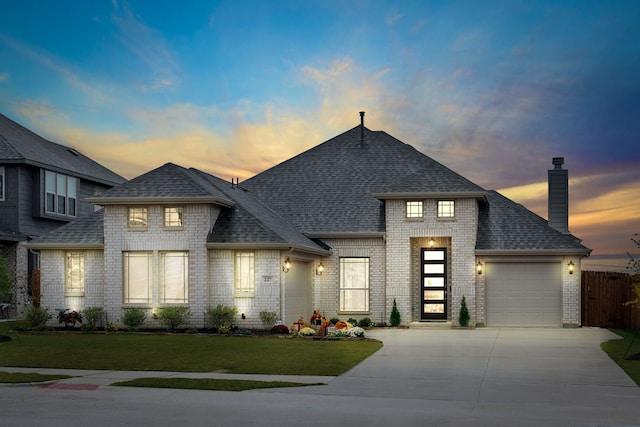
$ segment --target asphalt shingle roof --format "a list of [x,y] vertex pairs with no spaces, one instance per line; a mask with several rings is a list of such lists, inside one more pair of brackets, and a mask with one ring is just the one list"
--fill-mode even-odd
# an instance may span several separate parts
[[104,243],[104,210],[101,209],[88,216],[86,216],[58,228],[44,236],[33,240],[32,243],[48,245],[67,245],[71,246],[76,245],[100,245]]
[[7,163],[21,163],[34,165],[38,167],[43,167],[62,172],[88,180],[105,184],[110,186],[120,184],[127,180],[96,162],[73,148],[49,141],[36,134],[10,119],[4,115],[0,114],[0,162]]
[[308,234],[370,232],[385,232],[383,203],[373,195],[382,193],[432,193],[449,192],[472,193],[485,192],[482,188],[408,145],[381,131],[374,131],[364,128],[364,144],[360,143],[361,127],[358,126],[325,142],[242,183],[251,193],[286,219],[303,232]]
[[581,244],[579,239],[572,235],[562,233],[549,226],[547,220],[539,216],[495,191],[488,191],[487,196],[488,203],[480,203],[476,250],[512,251],[525,250],[537,251],[542,250],[564,250],[570,252],[582,252],[586,255],[591,251]]
[[222,203],[231,203],[227,195],[209,183],[203,182],[202,177],[185,168],[172,163],[168,163],[135,178],[117,187],[110,188],[91,200],[97,200],[102,203],[127,199],[185,199],[202,198],[217,199]]

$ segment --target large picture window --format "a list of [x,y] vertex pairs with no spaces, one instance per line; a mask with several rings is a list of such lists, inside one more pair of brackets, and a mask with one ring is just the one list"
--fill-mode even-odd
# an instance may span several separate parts
[[340,258],[340,311],[345,312],[369,312],[369,258]]
[[188,252],[162,252],[160,255],[161,280],[160,285],[160,303],[184,303],[188,302]]
[[65,295],[83,295],[85,290],[85,263],[84,254],[80,253],[66,253],[65,262],[65,270],[66,274],[65,283]]
[[76,213],[77,189],[77,178],[71,177],[50,171],[45,171],[45,207],[46,213],[64,216],[75,217]]
[[124,252],[124,302],[133,304],[138,303],[146,304],[151,302],[152,252]]
[[253,252],[237,252],[235,258],[235,291],[236,295],[253,295],[255,291],[255,256]]

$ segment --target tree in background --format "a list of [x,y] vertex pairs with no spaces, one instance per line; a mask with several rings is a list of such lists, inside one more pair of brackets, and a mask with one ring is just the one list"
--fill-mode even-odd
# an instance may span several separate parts
[[[627,253],[630,259],[628,263],[627,269],[631,271],[631,276],[632,282],[631,287],[637,298],[626,302],[623,304],[626,306],[630,305],[636,307],[640,307],[640,259],[635,257],[631,254]],[[638,248],[640,248],[640,234],[636,233],[631,239]]]

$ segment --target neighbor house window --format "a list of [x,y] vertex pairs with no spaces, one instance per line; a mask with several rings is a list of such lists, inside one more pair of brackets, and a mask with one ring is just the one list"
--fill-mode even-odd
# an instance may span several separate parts
[[455,217],[455,205],[454,201],[444,201],[440,200],[442,201],[438,201],[437,208],[437,214],[438,218],[451,218]]
[[151,280],[152,252],[124,252],[124,264],[123,268],[124,276],[124,303],[151,303]]
[[183,207],[164,207],[164,227],[183,227]]
[[66,275],[65,282],[65,295],[79,295],[84,294],[85,288],[85,269],[84,254],[72,252],[66,253],[65,266]]
[[77,186],[77,179],[72,177],[50,171],[45,171],[45,209],[47,213],[65,216],[76,217]]
[[421,201],[407,201],[406,204],[406,217],[409,218],[422,218],[423,216],[423,202]]
[[146,229],[148,222],[148,211],[146,207],[129,207],[128,210],[128,228],[135,228]]
[[162,252],[160,255],[160,303],[184,303],[188,302],[188,252]]
[[340,258],[340,311],[347,312],[369,312],[369,258]]
[[4,167],[0,167],[0,201],[4,201],[5,199],[5,169]]
[[249,295],[254,293],[255,289],[255,256],[253,252],[237,252],[235,258],[235,291],[236,295],[243,295],[241,294]]

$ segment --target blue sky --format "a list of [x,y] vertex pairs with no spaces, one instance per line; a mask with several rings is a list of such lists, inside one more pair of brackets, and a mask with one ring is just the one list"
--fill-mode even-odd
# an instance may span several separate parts
[[247,178],[359,124],[359,111],[366,111],[365,123],[370,129],[386,131],[488,189],[496,189],[546,218],[546,176],[552,157],[563,156],[570,175],[570,230],[594,250],[592,257],[620,255],[636,250],[629,238],[640,230],[640,7],[639,1],[245,1],[17,1],[0,0],[0,111],[44,137],[73,146],[129,179],[169,161],[207,171],[224,179]]

